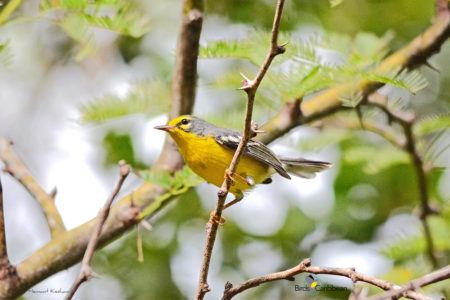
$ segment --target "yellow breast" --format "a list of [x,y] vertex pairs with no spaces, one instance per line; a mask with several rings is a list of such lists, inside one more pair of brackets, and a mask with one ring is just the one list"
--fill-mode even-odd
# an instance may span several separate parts
[[[197,137],[194,133],[184,132],[177,132],[170,135],[176,142],[186,164],[198,175],[208,182],[220,187],[224,180],[225,170],[229,167],[235,151],[219,144],[211,137]],[[238,165],[237,173],[244,177],[248,175],[252,176],[256,184],[260,183],[271,175],[268,165],[252,158],[244,155]],[[252,188],[245,182],[235,176],[236,184],[230,187],[230,192],[237,196],[241,196],[243,191]]]

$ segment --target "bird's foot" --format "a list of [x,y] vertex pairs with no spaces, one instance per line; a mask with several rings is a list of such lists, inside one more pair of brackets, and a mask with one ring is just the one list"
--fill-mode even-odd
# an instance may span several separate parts
[[210,216],[210,222],[215,224],[218,225],[223,226],[225,224],[226,220],[224,217],[220,216],[220,219],[219,217],[215,215],[215,211],[211,211]]
[[247,175],[244,177],[237,173],[232,173],[230,169],[227,169],[225,172],[224,178],[230,181],[232,185],[235,185],[236,181],[233,177],[234,176],[239,179],[246,183],[246,184],[250,186],[254,186],[255,185],[255,181],[253,177],[249,175]]

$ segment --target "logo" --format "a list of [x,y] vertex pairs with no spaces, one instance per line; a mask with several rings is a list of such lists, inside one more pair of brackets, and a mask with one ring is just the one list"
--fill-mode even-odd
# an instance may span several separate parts
[[295,291],[306,292],[311,295],[316,295],[320,293],[321,291],[332,292],[344,292],[349,290],[345,287],[338,287],[331,285],[327,284],[323,284],[322,280],[317,276],[313,274],[308,274],[310,275],[307,275],[304,281],[303,285],[295,285]]
[[308,288],[307,292],[311,295],[317,295],[321,291],[323,284],[320,278],[314,275],[310,274],[305,278],[304,285],[305,288]]

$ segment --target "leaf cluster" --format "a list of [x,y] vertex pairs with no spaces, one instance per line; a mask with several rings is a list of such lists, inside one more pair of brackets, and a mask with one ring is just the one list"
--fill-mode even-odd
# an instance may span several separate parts
[[[279,40],[289,42],[285,53],[274,61],[274,65],[269,71],[261,86],[260,92],[264,97],[289,101],[293,99],[300,99],[308,95],[343,82],[355,82],[355,88],[360,79],[364,79],[394,86],[416,93],[427,86],[427,82],[418,71],[409,72],[398,69],[389,70],[380,70],[378,63],[390,52],[389,45],[394,36],[390,31],[380,37],[370,33],[361,32],[352,38],[346,35],[331,33],[313,34],[305,38],[290,34],[281,34]],[[246,39],[209,42],[200,49],[200,58],[226,58],[245,59],[256,67],[260,65],[264,58],[270,38],[269,33],[254,31]],[[213,81],[213,86],[238,87],[236,83],[238,79],[230,80],[230,74],[227,73]],[[361,96],[350,92],[349,95],[343,95],[343,101],[349,99],[353,106],[361,100]],[[237,70],[230,71],[236,78]]]
[[59,25],[72,39],[78,43],[80,47],[75,56],[75,60],[81,60],[88,55],[94,55],[98,47],[94,34],[90,28],[97,28],[110,30],[119,34],[134,37],[139,37],[145,34],[149,28],[149,21],[134,1],[116,0],[101,0],[97,1],[85,0],[62,0],[58,1],[46,0],[42,0],[39,7],[42,18],[47,19],[53,23]]
[[132,85],[129,89],[128,93],[123,97],[118,96],[114,94],[107,95],[103,97],[92,100],[86,105],[81,108],[82,117],[81,121],[87,123],[100,123],[112,119],[132,114],[143,113],[150,117],[161,113],[167,111],[170,98],[170,89],[167,83],[159,80],[155,80],[153,81],[139,82]]

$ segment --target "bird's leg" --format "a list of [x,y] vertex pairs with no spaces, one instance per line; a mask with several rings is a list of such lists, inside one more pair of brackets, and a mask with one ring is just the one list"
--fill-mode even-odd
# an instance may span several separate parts
[[235,186],[236,180],[232,177],[234,176],[243,181],[248,185],[250,186],[254,186],[255,185],[255,181],[253,177],[249,175],[247,175],[244,177],[241,175],[237,173],[232,173],[228,168],[225,172],[224,178],[230,180],[233,186],[234,184]]
[[243,196],[236,196],[236,198],[230,202],[225,205],[223,209],[224,210],[235,204],[239,202],[243,199]]

